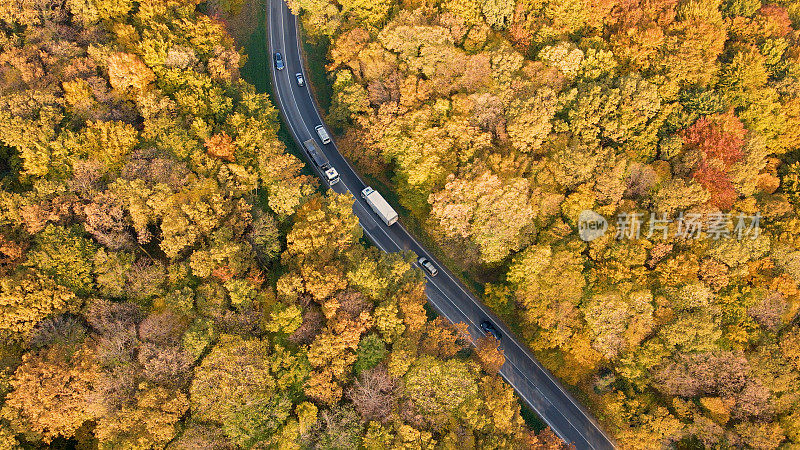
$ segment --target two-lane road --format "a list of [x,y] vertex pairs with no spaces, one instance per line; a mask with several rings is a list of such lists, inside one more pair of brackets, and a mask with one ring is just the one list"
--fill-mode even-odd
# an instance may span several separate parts
[[503,323],[462,286],[448,270],[416,241],[400,223],[387,227],[372,211],[360,196],[361,190],[366,186],[356,172],[340,154],[334,143],[323,145],[316,134],[315,127],[324,123],[306,86],[297,86],[295,73],[304,73],[296,20],[282,0],[268,0],[269,47],[271,56],[280,51],[286,67],[282,70],[276,70],[274,63],[270,64],[276,102],[291,133],[298,144],[310,138],[317,140],[333,166],[339,171],[342,181],[332,187],[338,193],[351,193],[355,199],[353,210],[366,234],[381,250],[388,252],[409,250],[421,256],[426,255],[439,269],[438,277],[427,277],[426,293],[432,306],[442,315],[453,323],[466,323],[473,338],[483,335],[478,325],[489,318],[503,335],[502,344],[506,360],[500,373],[519,395],[564,441],[575,444],[578,449],[612,449],[614,445],[588,413],[511,333]]

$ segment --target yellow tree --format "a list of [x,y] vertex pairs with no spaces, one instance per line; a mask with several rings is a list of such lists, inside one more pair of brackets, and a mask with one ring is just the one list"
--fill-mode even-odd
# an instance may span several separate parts
[[342,7],[342,12],[355,18],[358,22],[368,26],[372,26],[377,27],[383,24],[388,15],[392,5],[391,1],[385,0],[342,0],[339,2]]
[[475,177],[465,178],[450,177],[443,190],[430,196],[428,200],[432,206],[431,215],[448,236],[455,238],[470,238],[480,247],[482,259],[488,263],[496,263],[503,260],[511,251],[519,250],[528,239],[535,212],[529,201],[530,195],[530,186],[528,180],[519,178],[504,180],[498,176],[487,171]]
[[545,245],[530,246],[512,261],[507,277],[515,291],[516,300],[524,306],[522,316],[528,324],[534,325],[531,344],[536,348],[552,348],[565,345],[571,336],[584,325],[576,305],[582,296],[586,281],[582,271],[584,260],[576,248],[555,249]]
[[96,159],[102,162],[109,169],[119,169],[124,159],[139,143],[138,133],[132,125],[118,121],[98,122],[89,121],[87,125],[73,141],[67,144],[74,146],[73,153],[81,156],[85,155],[92,159]]
[[358,224],[358,220],[352,213],[352,200],[348,196],[340,195],[334,193],[327,197],[316,197],[309,200],[298,210],[295,225],[287,236],[287,254],[300,259],[308,258],[312,261],[326,262],[331,260],[334,256],[343,253],[361,238],[362,231]]
[[95,419],[103,412],[91,400],[100,369],[91,350],[86,346],[81,347],[73,356],[67,358],[68,352],[56,346],[36,353],[28,353],[24,355],[22,364],[16,371],[11,380],[12,391],[7,396],[3,413],[19,431],[29,429],[41,435],[44,442],[48,443],[57,437],[71,438],[77,429],[87,421]]
[[726,38],[725,26],[719,7],[719,0],[693,0],[680,5],[677,12],[678,20],[669,26],[665,42],[662,62],[663,66],[671,75],[675,83],[691,85],[704,85],[708,83],[719,68],[717,58],[722,52]]
[[82,302],[72,291],[55,283],[48,277],[26,270],[9,276],[0,278],[0,328],[5,336],[24,339],[37,323],[49,315],[78,309]]
[[123,93],[130,92],[133,94],[137,94],[145,90],[151,83],[155,81],[155,75],[151,69],[137,56],[132,54],[122,52],[113,54],[108,57],[108,68],[109,80],[113,88]]
[[482,368],[488,373],[492,375],[497,375],[505,361],[504,353],[502,349],[499,348],[499,342],[492,337],[488,336],[479,337],[475,350],[475,356]]
[[109,448],[122,447],[136,449],[145,449],[167,444],[175,437],[178,431],[177,423],[185,414],[189,407],[189,398],[182,392],[157,386],[151,386],[147,389],[137,392],[135,406],[123,408],[104,415],[98,421],[93,433],[104,447]]

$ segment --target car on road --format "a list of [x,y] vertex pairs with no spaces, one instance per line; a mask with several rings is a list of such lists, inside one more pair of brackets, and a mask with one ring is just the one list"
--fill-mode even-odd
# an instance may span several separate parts
[[431,276],[435,276],[438,274],[438,270],[429,259],[423,256],[418,258],[418,264],[428,272]]
[[302,73],[296,73],[295,76],[298,86],[302,87],[305,83]]
[[502,337],[501,333],[495,327],[489,320],[484,320],[480,325],[481,330],[488,335],[492,335],[496,340],[500,341]]
[[276,52],[274,55],[275,66],[277,70],[283,70],[285,66],[283,58],[280,52]]
[[329,135],[325,129],[323,125],[319,125],[315,127],[315,129],[323,144],[327,144],[331,142],[331,139]]

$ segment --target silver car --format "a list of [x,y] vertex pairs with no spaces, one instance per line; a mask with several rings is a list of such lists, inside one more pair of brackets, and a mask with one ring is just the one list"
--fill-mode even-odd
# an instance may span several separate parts
[[423,256],[418,258],[418,264],[428,272],[431,276],[435,276],[438,274],[438,270],[429,259]]

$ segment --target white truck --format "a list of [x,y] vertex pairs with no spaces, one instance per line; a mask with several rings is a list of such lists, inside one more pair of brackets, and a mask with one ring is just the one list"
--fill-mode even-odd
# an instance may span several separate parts
[[361,197],[366,201],[377,215],[385,222],[388,227],[398,221],[398,214],[381,195],[381,194],[370,187],[367,187],[361,191]]
[[331,166],[329,161],[318,145],[312,138],[303,142],[303,145],[310,159],[324,174],[330,186],[332,186],[340,181],[340,177],[337,170]]

